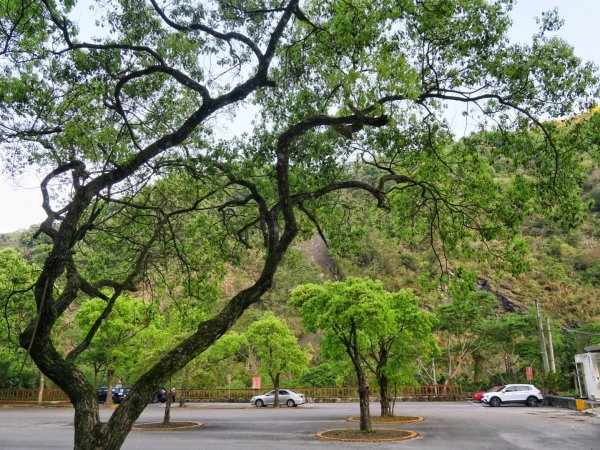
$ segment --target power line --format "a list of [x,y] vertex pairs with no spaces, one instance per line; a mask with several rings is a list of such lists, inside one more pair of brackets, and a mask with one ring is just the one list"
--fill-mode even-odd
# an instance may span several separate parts
[[572,329],[562,326],[559,325],[559,329],[560,328],[565,331],[571,333],[575,333],[593,336],[600,336],[600,333],[595,333]]

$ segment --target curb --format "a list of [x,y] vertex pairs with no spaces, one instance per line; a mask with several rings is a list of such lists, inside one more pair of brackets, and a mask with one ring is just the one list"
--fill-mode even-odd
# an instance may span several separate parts
[[[184,431],[202,428],[204,424],[200,422],[185,422],[191,425],[170,428],[160,427],[152,428],[154,427],[136,427],[135,423],[132,428],[133,431],[144,432],[148,431],[155,432],[165,432]],[[162,425],[162,422],[144,422],[137,425]],[[177,423],[176,421],[171,423]]]

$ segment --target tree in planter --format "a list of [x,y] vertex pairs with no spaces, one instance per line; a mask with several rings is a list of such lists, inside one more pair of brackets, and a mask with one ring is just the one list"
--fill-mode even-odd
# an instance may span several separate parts
[[[250,2],[174,0],[165,5],[155,0],[108,1],[97,4],[97,17],[111,32],[87,43],[77,37],[77,27],[67,18],[73,0],[26,2],[3,0],[0,20],[7,40],[1,48],[0,150],[9,170],[17,171],[35,161],[47,172],[40,186],[47,217],[36,234],[51,241],[33,291],[38,313],[19,338],[39,368],[68,394],[75,408],[75,448],[118,448],[158,387],[222,336],[269,289],[278,266],[297,234],[317,230],[323,234],[335,228],[324,216],[343,219],[352,208],[352,197],[366,196],[393,213],[384,220],[390,230],[413,229],[438,250],[450,249],[462,239],[508,239],[527,212],[536,208],[552,209],[554,216],[577,222],[583,212],[578,197],[580,155],[577,134],[557,143],[555,130],[538,119],[569,114],[595,81],[593,68],[580,63],[566,44],[547,35],[558,25],[556,16],[547,15],[531,46],[508,46],[509,11],[513,1],[451,0],[361,2],[305,0]],[[232,265],[252,256],[257,269],[244,287],[231,292],[221,309],[204,320],[142,375],[106,424],[100,422],[95,392],[77,364],[121,294],[168,281],[154,275],[163,268],[175,266],[190,275],[212,271],[210,262],[193,258],[185,249],[212,256],[218,243],[221,257]],[[84,339],[68,353],[59,349],[52,335],[60,320],[83,296],[102,299],[107,306]],[[497,131],[454,143],[443,115],[448,101],[471,106],[497,126]],[[251,137],[219,143],[212,133],[222,116],[245,100],[255,101],[260,108]],[[514,164],[515,180],[494,180],[492,167],[482,154]],[[370,178],[352,168],[350,160],[358,156],[372,169]],[[88,267],[89,248],[104,249],[95,261],[101,272]],[[201,303],[190,282],[185,287]]]
[[358,384],[360,408],[360,430],[364,432],[372,431],[369,407],[369,386],[364,359],[364,342],[363,335],[385,326],[386,322],[386,314],[381,287],[369,280],[350,279],[343,283],[327,283],[323,285],[309,284],[302,285],[294,289],[291,294],[290,302],[298,308],[308,331],[321,331],[325,335],[320,347],[327,358],[340,359],[345,353],[352,362]]
[[279,392],[281,376],[285,374],[291,374],[300,375],[306,370],[308,362],[308,354],[299,347],[296,338],[285,322],[267,312],[260,320],[249,327],[246,335],[251,351],[260,359],[261,370],[269,376],[274,388],[274,407],[279,408]]
[[356,375],[360,399],[360,431],[367,432],[372,430],[369,408],[369,372],[373,373],[380,385],[382,416],[391,415],[391,408],[388,399],[388,381],[392,367],[404,359],[414,359],[418,356],[414,351],[426,351],[436,347],[431,330],[434,319],[432,315],[419,310],[417,299],[410,291],[401,291],[395,294],[385,291],[380,282],[368,279],[350,278],[343,282],[329,282],[322,285],[308,284],[299,286],[292,291],[291,303],[298,307],[306,327],[310,331],[321,331],[324,335],[322,350],[330,359],[341,359],[350,358]]

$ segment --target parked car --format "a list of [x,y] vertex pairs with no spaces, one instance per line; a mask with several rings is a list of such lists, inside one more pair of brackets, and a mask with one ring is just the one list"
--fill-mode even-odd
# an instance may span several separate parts
[[[295,392],[288,389],[279,389],[279,403],[287,405],[289,407],[294,407],[306,403],[304,395]],[[274,404],[275,392],[274,390],[265,394],[252,397],[250,403],[258,407],[261,407]]]
[[131,387],[121,387],[123,388],[119,388],[117,392],[117,396],[118,400],[117,403],[120,403],[127,395],[131,390]]
[[483,395],[481,399],[482,402],[494,407],[499,406],[504,403],[522,403],[528,406],[537,406],[543,399],[541,392],[534,385],[528,384],[508,384],[500,390],[493,392],[488,392]]
[[475,392],[473,395],[472,400],[475,401],[481,401],[481,399],[485,393],[490,392],[495,392],[500,390],[505,387],[503,386],[494,386],[494,387],[487,390],[488,391],[483,391]]
[[[120,403],[124,399],[131,389],[131,387],[112,387],[112,399],[113,403]],[[107,387],[102,387],[97,390],[98,398],[98,402],[102,403],[106,402],[107,395],[107,391],[108,391]]]
[[106,401],[107,387],[102,387],[97,389],[97,400],[102,403]]

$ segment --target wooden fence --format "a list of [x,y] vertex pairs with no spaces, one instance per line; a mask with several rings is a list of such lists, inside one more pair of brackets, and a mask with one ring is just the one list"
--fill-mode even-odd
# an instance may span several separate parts
[[[272,387],[266,387],[260,390],[246,389],[183,389],[177,390],[177,397],[187,400],[208,401],[214,401],[227,399],[238,400],[245,400],[249,401],[252,396],[266,392],[272,389]],[[461,385],[420,385],[418,386],[404,386],[400,387],[395,391],[391,388],[388,395],[400,398],[425,397],[433,399],[437,398],[442,399],[457,399],[462,398],[463,391]],[[289,387],[289,389],[302,394],[309,398],[318,400],[325,399],[340,399],[341,401],[359,398],[358,389],[355,387]],[[378,388],[371,388],[371,396],[377,396],[378,392]]]
[[[226,400],[249,401],[252,396],[266,392],[273,388],[267,387],[260,390],[246,389],[230,389],[226,388],[216,389],[176,389],[176,398],[188,401],[222,401]],[[390,397],[404,398],[425,397],[431,399],[461,399],[463,393],[461,385],[421,385],[417,386],[402,386],[395,391],[391,388],[389,393]],[[302,394],[307,398],[317,400],[337,399],[344,401],[358,398],[358,389],[354,387],[298,387],[289,389]],[[0,402],[38,402],[38,389],[7,388],[0,390]],[[50,402],[69,401],[67,395],[61,390],[57,388],[44,388],[42,402]],[[371,396],[377,396],[378,388],[371,388]]]
[[[38,389],[12,388],[2,388],[0,391],[0,402],[32,402],[37,403],[38,399]],[[52,402],[69,401],[68,397],[60,388],[45,388],[43,392],[42,402]]]

